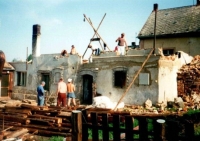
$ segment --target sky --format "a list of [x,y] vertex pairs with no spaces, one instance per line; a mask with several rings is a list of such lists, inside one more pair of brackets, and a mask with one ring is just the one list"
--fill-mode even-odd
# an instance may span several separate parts
[[[153,4],[158,3],[158,10],[163,9],[192,5],[196,4],[196,0],[0,0],[0,49],[4,52],[7,62],[11,62],[16,59],[25,61],[27,56],[27,47],[28,49],[28,54],[32,54],[32,31],[33,25],[38,24],[41,26],[40,54],[50,54],[59,53],[64,49],[69,52],[71,50],[71,46],[74,45],[79,54],[83,55],[94,34],[94,31],[92,27],[84,18],[83,13],[91,21],[94,28],[96,29],[103,18],[103,20],[97,31],[110,50],[113,50],[117,44],[115,41],[122,33],[125,33],[125,37],[129,46],[133,42],[139,43],[137,36],[153,9]],[[101,47],[99,42],[91,42],[95,47]],[[86,60],[91,53],[88,49],[84,58]],[[105,18],[102,17],[106,14]]]

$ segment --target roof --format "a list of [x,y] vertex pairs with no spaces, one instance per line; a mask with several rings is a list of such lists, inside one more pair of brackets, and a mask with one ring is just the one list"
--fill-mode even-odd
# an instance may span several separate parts
[[[159,10],[157,11],[156,30],[156,36],[161,36],[172,35],[176,36],[181,34],[185,34],[183,35],[194,33],[192,34],[200,35],[200,6],[183,6],[185,7],[180,7],[167,9]],[[155,16],[155,12],[152,12],[141,30],[138,36],[138,38],[147,38],[151,37],[151,39],[154,35],[154,26]]]
[[15,70],[14,67],[7,62],[6,63],[5,61],[3,70]]

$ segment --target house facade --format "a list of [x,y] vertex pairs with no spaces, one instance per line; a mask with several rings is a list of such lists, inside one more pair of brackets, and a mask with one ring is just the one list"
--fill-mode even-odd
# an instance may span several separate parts
[[[154,103],[166,101],[172,101],[178,96],[177,91],[177,71],[185,64],[190,63],[192,56],[196,55],[200,53],[200,38],[199,31],[200,27],[199,16],[200,6],[188,6],[183,7],[161,10],[157,11],[157,19],[155,52],[146,60],[153,46],[153,42],[154,38],[153,33],[154,17],[154,13],[152,13],[138,35],[140,42],[139,48],[129,49],[125,56],[117,56],[115,52],[106,51],[101,53],[99,56],[92,55],[92,59],[87,63],[83,63],[82,57],[77,54],[62,57],[59,53],[55,54],[40,54],[40,25],[33,25],[32,46],[32,62],[9,62],[15,68],[12,93],[11,97],[14,99],[35,99],[36,101],[37,95],[36,89],[42,80],[46,82],[45,88],[47,97],[54,96],[56,102],[56,95],[57,84],[60,77],[63,77],[66,83],[68,78],[72,78],[73,82],[76,87],[75,95],[84,104],[92,104],[93,97],[100,95],[107,96],[114,102],[118,102],[124,93],[126,94],[122,101],[127,104],[131,104],[142,105],[148,98]],[[163,47],[163,54],[167,56],[176,52],[179,51],[179,55],[172,59],[165,58],[165,56],[160,56],[157,49],[159,47]],[[189,16],[193,18],[184,22],[187,18],[183,16]],[[139,74],[133,82],[133,79],[141,68]],[[129,86],[130,90],[126,91]],[[184,12],[186,14],[179,14]]]
[[[155,10],[151,13],[143,27],[140,32],[138,36],[140,40],[140,48],[151,48],[153,47],[154,35],[154,30],[155,29],[156,40],[155,45],[156,48],[161,47],[163,48],[163,52],[166,56],[169,55],[173,54],[178,51],[182,51],[192,56],[198,55],[200,52],[200,4],[199,0],[197,0],[197,4],[192,6],[188,6],[173,8],[157,10]],[[156,23],[156,27],[154,28],[155,22]]]

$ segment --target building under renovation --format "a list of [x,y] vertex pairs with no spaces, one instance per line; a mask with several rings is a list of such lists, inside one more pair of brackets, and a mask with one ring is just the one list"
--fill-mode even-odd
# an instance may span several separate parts
[[[196,13],[200,13],[200,8],[197,2],[197,5],[153,11],[139,34],[140,44],[140,48],[129,49],[124,56],[119,56],[113,51],[102,51],[100,55],[92,55],[92,60],[87,62],[83,61],[81,56],[77,54],[65,56],[61,56],[60,54],[40,54],[40,43],[41,29],[40,25],[33,25],[32,46],[32,61],[27,63],[25,62],[9,62],[14,68],[10,74],[12,74],[13,78],[10,82],[14,85],[8,89],[9,96],[15,99],[36,99],[37,97],[36,89],[42,80],[46,82],[45,88],[47,97],[52,97],[56,98],[55,94],[60,77],[63,77],[66,83],[68,78],[72,78],[76,88],[75,94],[82,104],[91,104],[94,97],[98,95],[108,96],[113,102],[118,102],[129,86],[130,88],[126,93],[122,101],[127,104],[131,104],[142,105],[148,98],[154,103],[165,101],[172,101],[178,96],[177,87],[177,73],[182,66],[189,63],[192,59],[192,56],[199,54],[200,37],[199,30],[200,26],[198,21],[200,18],[200,14],[194,14]],[[153,18],[157,11],[157,20],[159,21],[156,27],[158,31],[156,35],[158,37],[155,45],[155,49],[153,55],[152,52],[154,35],[153,34],[153,23]],[[183,16],[189,16],[193,13],[193,21],[189,19],[189,22],[181,22],[181,20],[188,20]],[[167,28],[171,29],[172,23],[173,22],[173,26],[177,26],[176,31],[172,32],[168,32]],[[173,14],[185,10],[188,14]],[[188,28],[188,30],[181,28],[179,22],[183,23],[181,25]],[[168,18],[170,20],[163,20],[163,17]],[[162,26],[166,26],[165,31],[163,30]],[[161,46],[164,50],[158,51]],[[170,17],[174,19],[177,21],[172,21]],[[164,25],[165,24],[170,25],[169,27]],[[194,21],[195,26],[192,26]],[[176,51],[177,55],[174,55]]]

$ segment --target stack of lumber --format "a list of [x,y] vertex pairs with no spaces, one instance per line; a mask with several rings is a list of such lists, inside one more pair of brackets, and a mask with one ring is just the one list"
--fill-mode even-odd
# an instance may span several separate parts
[[1,132],[0,136],[0,140],[9,138],[22,137],[26,138],[29,134],[37,134],[37,135],[49,137],[54,136],[62,136],[64,137],[71,136],[71,111],[66,108],[59,107],[53,106],[36,106],[35,102],[31,100],[24,101],[12,100],[7,100],[3,99],[3,101],[0,97],[0,128]]
[[197,92],[195,93],[200,93],[200,89],[199,91],[200,85],[200,55],[198,55],[194,57],[190,64],[184,65],[179,71],[177,76],[178,78],[178,94],[179,96],[190,95],[192,92],[193,91]]

